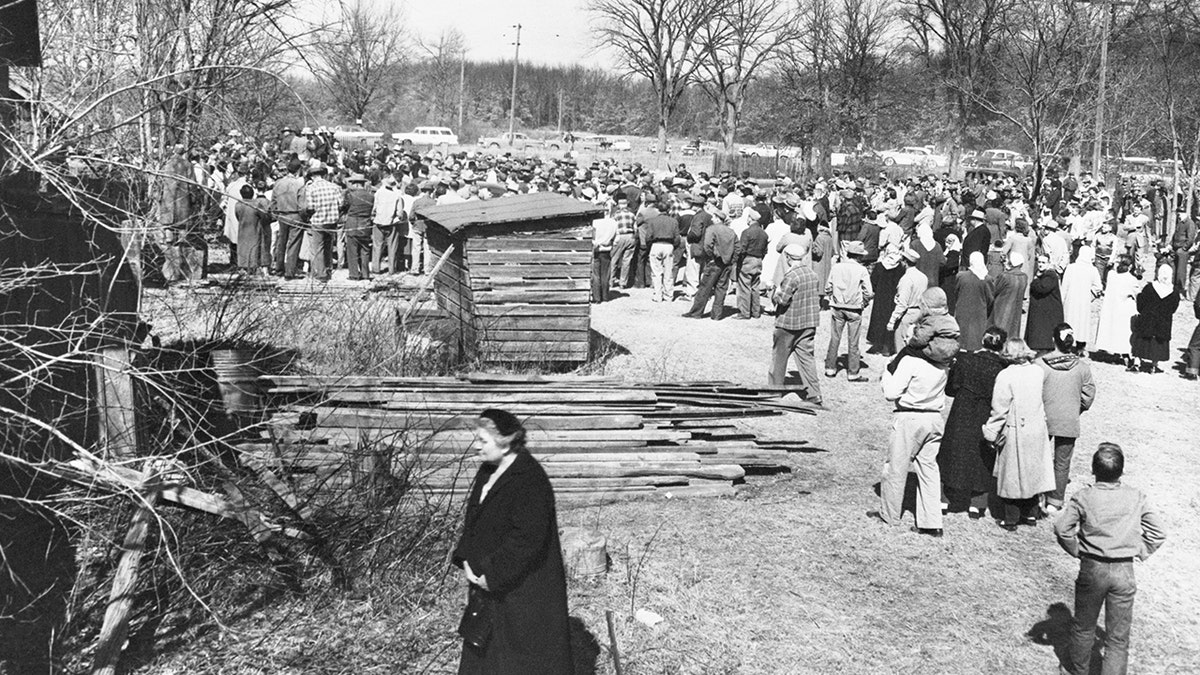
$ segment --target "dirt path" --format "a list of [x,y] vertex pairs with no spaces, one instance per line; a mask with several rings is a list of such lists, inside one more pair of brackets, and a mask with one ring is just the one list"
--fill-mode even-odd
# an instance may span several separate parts
[[[1058,548],[1048,523],[1010,535],[988,520],[970,521],[964,513],[947,516],[945,539],[934,540],[867,520],[890,417],[877,385],[883,358],[867,357],[871,383],[822,380],[827,411],[814,418],[795,415],[752,423],[759,437],[806,439],[817,452],[795,454],[791,477],[754,479],[741,499],[592,507],[563,513],[563,523],[597,523],[613,540],[615,568],[598,590],[573,589],[573,609],[596,635],[603,636],[603,607],[646,607],[667,618],[654,630],[628,621],[621,632],[635,672],[826,673],[835,672],[1054,673],[1058,665],[1051,639],[1030,639],[1030,632],[1062,632],[1063,621],[1045,621],[1051,604],[1071,604],[1076,563]],[[1200,444],[1200,387],[1170,372],[1160,375],[1130,374],[1115,365],[1094,364],[1099,392],[1095,407],[1086,416],[1072,472],[1073,480],[1089,480],[1090,451],[1102,440],[1116,441],[1126,449],[1128,482],[1145,490],[1164,515],[1170,540],[1157,556],[1137,567],[1140,587],[1133,636],[1131,673],[1194,672],[1200,662],[1200,470],[1195,461]],[[715,322],[680,319],[685,303],[652,304],[646,291],[633,290],[629,297],[596,307],[592,326],[631,352],[611,361],[606,371],[639,380],[722,378],[750,384],[763,383],[769,361],[771,320]],[[1184,346],[1195,320],[1180,311],[1173,348]],[[829,327],[823,324],[816,343],[822,356]],[[629,580],[641,565],[636,594]]]

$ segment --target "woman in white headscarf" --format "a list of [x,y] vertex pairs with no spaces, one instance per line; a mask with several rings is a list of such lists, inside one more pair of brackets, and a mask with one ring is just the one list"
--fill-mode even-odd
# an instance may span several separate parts
[[[1169,343],[1172,331],[1173,316],[1180,302],[1180,295],[1173,282],[1173,269],[1171,265],[1164,264],[1159,267],[1154,280],[1143,287],[1136,300],[1138,314],[1134,322],[1131,340],[1132,355],[1141,361],[1141,370],[1145,372],[1162,372],[1158,369],[1157,362],[1170,360],[1170,347]],[[1135,371],[1134,365],[1130,364],[1128,370]]]
[[[1132,261],[1128,255],[1123,254],[1117,257],[1115,265],[1109,274],[1099,317],[1097,333],[1093,348],[1119,358],[1128,366],[1132,366],[1131,349],[1131,319],[1137,312],[1136,298],[1142,283],[1131,273]],[[1088,335],[1077,331],[1077,335]]]
[[994,299],[992,287],[987,280],[988,276],[985,258],[982,253],[975,251],[970,254],[968,268],[958,274],[956,285],[954,315],[960,327],[960,348],[967,351],[975,351],[981,348],[981,343],[984,332],[989,327],[989,313]]
[[934,287],[938,285],[939,281],[940,270],[946,259],[943,249],[934,238],[932,227],[926,223],[918,222],[916,229],[916,238],[910,242],[911,249],[917,253],[919,257],[915,267],[927,276],[929,287]]
[[1065,323],[1070,324],[1079,338],[1075,342],[1076,349],[1083,350],[1086,346],[1087,337],[1092,333],[1092,301],[1100,296],[1103,290],[1103,283],[1100,275],[1094,264],[1093,248],[1085,245],[1080,248],[1075,262],[1068,265],[1063,275],[1061,286]]

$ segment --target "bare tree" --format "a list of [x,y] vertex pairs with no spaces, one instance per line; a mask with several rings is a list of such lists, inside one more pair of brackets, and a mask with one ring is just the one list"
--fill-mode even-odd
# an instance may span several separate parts
[[449,124],[459,102],[460,88],[460,68],[464,67],[466,47],[465,37],[459,30],[451,28],[443,31],[434,41],[419,40],[418,44],[422,58],[419,77],[420,83],[415,95],[424,103],[426,118],[436,120],[440,124]]
[[784,9],[784,0],[730,0],[717,19],[706,23],[703,30],[704,57],[701,61],[702,88],[719,108],[719,125],[725,150],[732,153],[748,87],[761,68],[778,53],[783,45],[797,36],[795,18]]
[[706,44],[710,41],[725,42],[724,33],[710,34],[707,26],[723,14],[730,0],[591,0],[587,8],[595,17],[593,32],[598,43],[615,50],[620,62],[630,72],[647,78],[655,91],[658,117],[659,152],[666,151],[668,124],[688,86],[693,83],[703,62]]
[[855,142],[863,142],[870,121],[878,114],[880,89],[889,72],[888,65],[891,50],[887,38],[891,24],[891,14],[884,0],[802,0],[797,7],[799,39],[790,41],[783,53],[781,75],[784,87],[799,115],[798,125],[804,148],[811,151],[810,164],[813,168],[827,168],[832,144],[837,139],[853,138]]
[[994,72],[992,58],[998,46],[997,39],[1003,28],[1002,21],[1013,5],[1013,0],[904,0],[900,15],[910,29],[909,41],[935,72],[939,73],[953,104],[949,110],[950,169],[953,176],[959,174],[964,141],[969,127],[976,118],[979,109],[976,103],[981,92],[986,92]]
[[1056,155],[1068,139],[1075,135],[1082,104],[1090,100],[1093,73],[1089,67],[1095,39],[1081,28],[1083,15],[1076,4],[1068,1],[1018,0],[1000,23],[998,49],[994,58],[996,85],[985,93],[974,87],[964,87],[962,92],[986,111],[1011,123],[1032,146],[1035,172],[1034,198],[1044,173],[1043,158],[1048,154]]
[[407,56],[402,16],[396,6],[391,5],[386,9],[378,9],[368,0],[339,0],[339,15],[323,32],[314,46],[319,60],[313,64],[314,72],[332,97],[340,113],[353,120],[362,120],[386,81],[402,66]]

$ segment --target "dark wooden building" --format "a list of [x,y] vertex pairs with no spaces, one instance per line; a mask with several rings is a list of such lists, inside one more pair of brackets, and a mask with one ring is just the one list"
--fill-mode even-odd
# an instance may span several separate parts
[[589,358],[590,310],[590,275],[592,255],[592,221],[602,215],[602,209],[559,194],[539,193],[485,200],[422,208],[415,214],[426,219],[428,239],[435,261],[442,261],[434,283],[439,309],[459,325],[460,346],[466,355],[479,357],[484,363],[547,362],[579,363]]

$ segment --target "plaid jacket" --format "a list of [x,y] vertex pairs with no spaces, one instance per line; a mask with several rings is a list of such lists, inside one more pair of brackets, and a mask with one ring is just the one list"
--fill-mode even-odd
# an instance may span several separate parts
[[311,181],[304,189],[304,194],[307,206],[312,215],[309,220],[312,227],[317,228],[333,228],[338,222],[343,199],[343,190],[336,185],[318,176]]
[[776,317],[775,327],[789,330],[798,330],[817,327],[819,322],[819,283],[817,275],[811,267],[804,265],[797,265],[788,271],[775,294],[775,301],[778,306],[786,306],[785,311]]
[[635,228],[635,215],[629,209],[614,209],[611,218],[617,222],[618,228],[618,234],[626,234],[633,235]]

